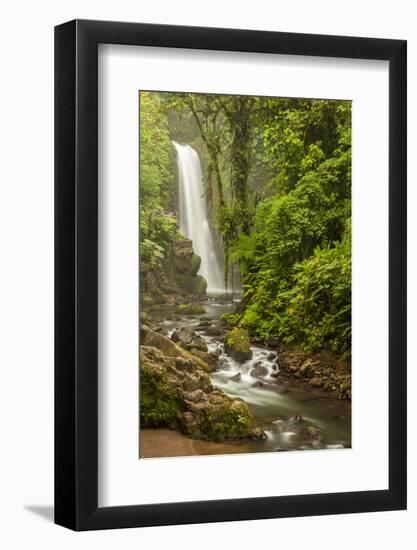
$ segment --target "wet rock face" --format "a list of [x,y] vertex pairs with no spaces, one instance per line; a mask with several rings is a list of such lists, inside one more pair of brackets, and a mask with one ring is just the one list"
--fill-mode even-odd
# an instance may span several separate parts
[[227,333],[224,338],[224,346],[225,352],[229,355],[236,361],[242,363],[252,358],[252,351],[251,351],[249,335],[247,331],[239,328],[235,328]]
[[266,437],[263,430],[258,428],[244,401],[227,396],[222,390],[213,387],[208,372],[209,368],[201,358],[197,357],[162,335],[155,333],[146,326],[142,328],[144,335],[141,347],[140,368],[140,407],[141,427],[167,427],[181,430],[186,435],[201,439],[221,441],[230,439],[253,438],[257,439]]
[[201,258],[195,254],[192,245],[192,241],[181,235],[178,230],[176,237],[170,244],[170,248],[161,266],[156,270],[145,264],[141,264],[141,305],[150,306],[157,304],[181,303],[206,298],[207,281],[201,276],[197,274],[201,263]]
[[176,270],[182,274],[193,275],[197,274],[201,264],[201,258],[194,253],[191,240],[184,238],[174,241],[173,242],[173,253]]

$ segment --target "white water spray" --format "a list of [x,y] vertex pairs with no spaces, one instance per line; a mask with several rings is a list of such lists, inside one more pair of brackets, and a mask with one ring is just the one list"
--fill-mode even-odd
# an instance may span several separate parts
[[207,294],[212,295],[224,292],[224,273],[220,262],[208,216],[207,202],[203,182],[200,160],[197,152],[190,146],[173,142],[176,151],[179,171],[179,223],[181,232],[193,242],[194,252],[201,257],[201,264],[199,272],[207,281]]

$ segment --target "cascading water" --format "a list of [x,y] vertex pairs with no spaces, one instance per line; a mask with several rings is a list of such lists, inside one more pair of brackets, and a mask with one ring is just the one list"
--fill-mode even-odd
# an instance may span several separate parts
[[190,146],[173,142],[176,151],[179,171],[179,223],[181,232],[193,242],[194,252],[201,257],[201,264],[199,272],[207,281],[207,294],[212,295],[224,293],[224,270],[220,261],[208,215],[207,201],[205,195],[200,160],[197,152]]

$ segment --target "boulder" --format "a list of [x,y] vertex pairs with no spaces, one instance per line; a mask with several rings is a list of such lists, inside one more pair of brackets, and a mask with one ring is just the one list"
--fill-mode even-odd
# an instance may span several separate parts
[[181,357],[189,360],[191,359],[199,364],[200,368],[208,372],[210,370],[207,364],[201,359],[178,345],[170,339],[163,335],[150,329],[147,325],[142,325],[140,329],[140,340],[141,346],[151,346],[157,348],[167,357]]
[[200,275],[185,275],[175,271],[172,275],[174,283],[179,289],[181,294],[186,297],[194,299],[204,299],[207,297],[206,293],[207,283],[205,279]]
[[191,283],[191,287],[190,287],[193,293],[197,296],[202,297],[206,297],[207,283],[206,279],[202,276],[200,275],[196,275],[192,278]]
[[251,370],[250,375],[255,378],[263,378],[268,375],[268,370],[265,366],[259,365],[253,369]]
[[226,334],[224,340],[224,344],[225,352],[238,362],[242,363],[247,360],[251,359],[252,355],[252,351],[250,347],[250,341],[248,332],[246,330],[239,328],[235,328]]
[[193,352],[196,350],[206,352],[208,351],[208,347],[205,341],[203,340],[193,338],[193,340],[189,343],[187,343],[185,347],[190,351]]
[[217,356],[212,353],[208,352],[205,352],[195,348],[192,348],[190,351],[192,354],[199,358],[207,364],[209,368],[209,371],[212,372],[218,369],[219,367],[219,361]]
[[180,273],[190,275],[192,276],[197,274],[201,264],[201,258],[197,255],[194,252],[191,240],[184,238],[179,238],[173,241],[173,255],[175,268]]
[[148,313],[144,311],[141,311],[140,314],[140,323],[143,324],[149,324],[150,320],[150,317]]
[[174,332],[171,336],[171,340],[180,344],[181,345],[186,345],[191,343],[195,335],[195,334],[191,327],[182,327]]
[[279,350],[281,349],[281,343],[279,339],[275,337],[270,337],[266,339],[265,340],[264,342],[267,347],[268,347]]
[[204,307],[200,304],[194,303],[190,303],[188,304],[181,304],[177,307],[176,312],[179,314],[202,314],[206,313]]
[[220,336],[224,333],[224,329],[223,329],[217,324],[215,324],[211,326],[204,330],[204,333],[209,336]]
[[[263,438],[265,435],[262,429],[257,426],[245,403],[240,399],[229,397],[218,388],[214,388],[208,375],[194,358],[186,359],[180,356],[167,356],[160,349],[142,344],[140,360],[140,411],[141,427],[167,427],[180,430],[188,436],[201,439],[220,441],[231,439],[252,438]],[[146,339],[152,340],[152,335],[147,334]]]

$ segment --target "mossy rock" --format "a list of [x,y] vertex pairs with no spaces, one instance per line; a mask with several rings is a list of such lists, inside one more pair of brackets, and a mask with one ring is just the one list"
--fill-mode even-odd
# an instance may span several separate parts
[[200,268],[201,264],[201,257],[193,253],[192,248],[190,253],[186,255],[175,255],[175,266],[178,272],[189,276],[193,276],[197,274]]
[[156,369],[150,367],[146,361],[142,361],[140,379],[140,410],[141,428],[168,427],[174,429],[178,427],[178,422],[179,416],[184,409],[184,404],[179,390],[168,383],[166,372],[163,368]]
[[175,284],[187,294],[192,296],[199,297],[206,297],[207,281],[200,275],[188,275],[177,273],[174,276],[174,280]]
[[196,275],[198,272],[200,268],[201,264],[201,257],[195,254],[194,253],[190,260],[190,264],[189,271],[191,274],[192,275]]
[[204,410],[201,415],[200,421],[194,429],[194,433],[189,435],[201,438],[206,438],[210,440],[219,441],[234,439],[240,439],[249,435],[254,426],[254,421],[247,408],[246,404],[240,402],[241,407],[235,408],[228,404],[214,410]]
[[195,362],[199,368],[206,372],[210,372],[210,368],[203,360],[192,353],[174,343],[172,340],[161,334],[152,330],[147,325],[141,325],[140,332],[140,340],[141,346],[151,346],[156,348],[162,352],[167,357],[178,357]]
[[226,334],[224,340],[225,348],[225,352],[238,362],[243,362],[248,360],[252,358],[252,351],[250,345],[250,340],[248,332],[246,330],[239,328],[235,328]]
[[149,324],[151,320],[151,319],[148,313],[144,311],[141,311],[140,314],[140,323],[143,324]]
[[229,313],[225,313],[220,316],[220,320],[227,324],[231,326],[236,326],[238,323],[240,318],[239,314]]
[[[196,358],[185,359],[180,356],[168,356],[154,346],[142,345],[140,357],[140,409],[141,427],[167,427],[180,430],[186,435],[200,439],[220,441],[247,438],[265,438],[263,430],[257,426],[245,402],[228,396],[218,388],[214,388],[208,375],[201,367]],[[146,338],[153,342],[150,336]]]
[[198,296],[205,296],[206,294],[207,286],[207,282],[205,278],[203,276],[199,275],[195,275],[192,280],[192,288],[194,293]]
[[180,314],[202,314],[206,313],[204,307],[200,304],[196,304],[190,303],[192,304],[180,304],[177,308],[176,312]]

